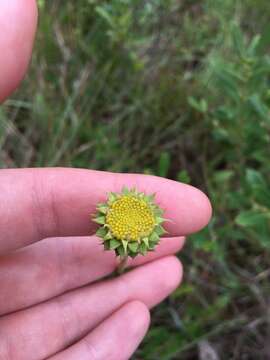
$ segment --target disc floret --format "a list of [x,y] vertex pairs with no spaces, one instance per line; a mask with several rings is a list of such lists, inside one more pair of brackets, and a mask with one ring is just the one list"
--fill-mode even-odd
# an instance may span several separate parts
[[125,257],[129,256],[133,258],[140,254],[145,255],[148,251],[152,251],[159,242],[160,238],[165,232],[162,223],[164,222],[163,215],[163,211],[154,201],[154,195],[147,195],[143,192],[139,192],[135,189],[130,190],[124,187],[121,193],[109,193],[107,203],[98,204],[97,211],[94,221],[101,225],[96,234],[100,237],[106,250],[114,250],[117,256]]

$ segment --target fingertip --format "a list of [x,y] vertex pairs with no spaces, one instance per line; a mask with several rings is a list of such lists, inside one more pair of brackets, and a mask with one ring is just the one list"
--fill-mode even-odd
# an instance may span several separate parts
[[165,290],[169,293],[170,293],[176,289],[180,284],[182,280],[183,274],[183,268],[182,264],[179,259],[175,256],[170,256],[166,258],[165,257],[163,264],[161,264],[161,273],[165,274],[168,276],[163,276],[163,286]]
[[2,101],[14,91],[24,76],[30,60],[36,30],[38,14],[36,0],[30,0],[24,1],[18,0],[3,0],[0,5],[0,25],[1,29],[0,40],[0,49],[1,53],[0,66],[1,75],[0,80],[0,102]]
[[186,237],[184,236],[179,236],[177,237],[172,237],[170,238],[162,237],[158,246],[157,247],[156,251],[161,253],[165,256],[166,254],[167,256],[178,252],[181,251],[185,243],[186,239]]
[[191,226],[192,230],[191,233],[196,232],[204,228],[209,222],[212,216],[212,206],[210,201],[206,194],[200,190],[194,187],[190,187],[192,188],[193,195],[192,200],[193,198],[193,205],[192,209],[195,217],[196,217],[196,221],[193,221],[193,227]]
[[[211,204],[208,198],[202,191],[197,188],[190,185],[181,183],[173,182],[170,192],[174,191],[173,204],[167,208],[165,215],[170,219],[175,219],[175,226],[173,226],[169,223],[167,224],[168,228],[169,235],[173,236],[178,235],[188,235],[196,232],[200,230],[206,226],[211,218],[212,210]],[[166,229],[166,223],[165,226]]]
[[[181,251],[184,246],[186,241],[186,237],[184,236],[178,236],[180,237],[171,238],[174,242],[173,246],[175,247],[174,249],[174,253],[176,253],[180,251]],[[160,242],[163,243],[163,241]]]
[[145,333],[146,332],[150,324],[150,312],[147,306],[141,301],[137,300],[132,300],[134,301],[131,301],[125,305],[124,306],[125,311],[126,309],[126,313],[127,319],[133,319],[132,324],[133,328],[139,330],[144,329]]
[[[143,270],[145,277],[148,272],[150,277],[145,281],[144,285],[144,291],[148,290],[149,292],[145,298],[147,306],[151,308],[156,305],[163,300],[168,296],[178,287],[182,280],[183,272],[182,265],[178,258],[174,256],[168,256],[161,259],[157,260],[152,263],[145,265],[141,268],[141,272]],[[146,286],[149,286],[149,289],[145,289]]]

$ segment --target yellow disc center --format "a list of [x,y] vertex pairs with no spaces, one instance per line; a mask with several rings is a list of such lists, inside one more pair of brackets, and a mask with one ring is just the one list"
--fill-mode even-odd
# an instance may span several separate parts
[[118,239],[125,240],[138,241],[142,238],[149,235],[153,230],[155,225],[155,221],[153,213],[150,207],[144,200],[140,199],[135,196],[124,195],[119,199],[113,202],[106,217],[106,222],[108,225],[112,234]]

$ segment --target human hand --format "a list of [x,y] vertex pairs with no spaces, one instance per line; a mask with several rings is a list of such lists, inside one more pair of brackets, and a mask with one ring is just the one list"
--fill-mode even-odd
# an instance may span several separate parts
[[[211,209],[208,199],[198,190],[187,185],[160,178],[142,175],[122,174],[70,169],[25,169],[21,170],[0,170],[1,195],[0,201],[0,360],[37,360],[41,359],[66,360],[78,359],[113,360],[128,359],[141,341],[149,324],[149,309],[161,301],[178,286],[182,276],[181,264],[172,254],[181,249],[185,235],[200,229],[209,221]],[[95,225],[90,223],[90,216],[95,210],[96,203],[104,201],[107,191],[120,191],[123,185],[136,188],[147,193],[156,193],[157,202],[165,209],[165,217],[173,221],[166,224],[170,236],[162,240],[156,251],[144,257],[139,257],[129,263],[133,270],[117,278],[104,280],[116,267],[114,252],[105,252],[94,234]],[[36,23],[36,8],[33,0],[2,0],[0,4],[0,27],[5,30],[0,33],[1,60],[0,99],[6,98],[15,88],[25,72],[31,52]]]

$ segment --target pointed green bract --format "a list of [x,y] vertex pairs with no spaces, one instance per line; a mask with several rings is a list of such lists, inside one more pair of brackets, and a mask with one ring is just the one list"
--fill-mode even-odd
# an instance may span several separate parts
[[154,232],[149,236],[149,240],[152,242],[156,242],[159,241],[159,235],[155,232]]
[[141,254],[142,255],[146,255],[148,248],[146,244],[145,243],[141,243],[139,247],[139,251]]
[[107,233],[107,232],[106,228],[102,227],[98,229],[96,233],[97,236],[101,238],[102,238],[106,237]]
[[158,244],[158,242],[149,242],[149,250],[152,251],[153,251]]
[[139,244],[138,242],[130,242],[129,244],[128,242],[128,247],[131,251],[135,253],[137,251]]
[[120,245],[121,247],[121,242],[117,240],[113,239],[109,241],[110,247],[110,249],[114,250],[115,249],[119,247]]
[[165,220],[163,217],[164,210],[162,209],[154,202],[155,194],[147,194],[140,192],[135,188],[129,189],[124,186],[120,193],[114,193],[112,192],[108,194],[107,202],[98,204],[95,216],[92,220],[100,225],[96,233],[97,236],[101,238],[105,250],[114,250],[116,255],[122,258],[129,256],[133,258],[140,254],[145,256],[148,251],[153,251],[160,240],[160,236],[164,235],[166,231],[162,226]]
[[162,209],[158,208],[154,208],[154,212],[157,217],[163,217],[161,216],[165,213],[164,212]]
[[166,231],[165,230],[161,225],[157,225],[159,226],[156,226],[155,231],[157,235],[161,236],[161,235],[165,234]]
[[111,192],[110,194],[109,192],[108,201],[109,204],[114,202],[117,198],[117,195],[115,193]]
[[123,247],[121,245],[120,247],[116,249],[116,255],[122,257],[123,259],[126,255],[126,254]]
[[122,240],[122,243],[125,253],[127,253],[128,243],[128,241],[124,240]]
[[111,240],[113,237],[111,233],[110,232],[106,232],[108,233],[102,238],[106,241],[107,240]]
[[108,209],[108,207],[104,205],[105,206],[99,206],[98,209],[99,212],[105,215],[107,213]]
[[106,224],[105,223],[105,216],[100,216],[96,218],[95,217],[94,221],[99,224],[102,225]]
[[157,224],[162,224],[164,221],[164,219],[160,217],[157,217],[156,220],[157,220]]
[[149,238],[146,237],[142,239],[143,243],[145,244],[148,249],[149,245]]
[[139,254],[135,252],[129,252],[129,255],[127,255],[133,259]]
[[107,250],[111,250],[110,245],[111,244],[107,241],[103,243],[104,249]]
[[127,187],[123,187],[122,192],[122,194],[127,195],[129,194],[129,191]]

